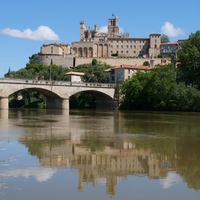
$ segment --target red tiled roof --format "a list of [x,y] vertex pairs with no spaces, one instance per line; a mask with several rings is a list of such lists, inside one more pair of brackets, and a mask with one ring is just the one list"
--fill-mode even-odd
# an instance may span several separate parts
[[123,65],[113,67],[112,69],[134,69],[149,70],[153,68],[154,67],[148,66],[143,66],[135,65],[121,64]]
[[48,44],[44,44],[41,46],[50,46],[50,45],[62,47],[63,46],[68,46],[68,44],[64,43],[52,43]]
[[82,76],[86,73],[80,72],[69,72],[65,74],[68,75],[75,75]]

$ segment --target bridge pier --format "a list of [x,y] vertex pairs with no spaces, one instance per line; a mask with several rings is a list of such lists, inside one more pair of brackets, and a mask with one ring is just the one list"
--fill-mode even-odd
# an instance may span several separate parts
[[6,97],[0,96],[0,109],[8,109],[9,108],[9,104],[8,97]]
[[46,100],[46,109],[58,109],[69,110],[69,99],[67,98],[49,98],[47,99]]

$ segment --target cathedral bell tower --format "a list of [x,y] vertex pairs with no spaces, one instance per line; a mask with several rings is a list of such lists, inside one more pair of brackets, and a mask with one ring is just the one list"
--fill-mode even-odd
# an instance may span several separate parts
[[85,39],[85,34],[86,26],[83,20],[82,22],[81,20],[80,25],[80,41],[84,41]]
[[108,19],[108,33],[111,34],[119,35],[118,19],[118,18],[116,15],[114,18],[112,18]]

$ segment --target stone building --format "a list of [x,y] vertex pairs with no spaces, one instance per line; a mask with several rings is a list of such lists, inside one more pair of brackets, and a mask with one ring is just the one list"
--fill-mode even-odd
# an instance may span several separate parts
[[49,44],[44,44],[41,46],[41,50],[40,53],[44,55],[44,54],[47,55],[63,55],[70,54],[70,45],[65,43],[53,43]]
[[182,45],[184,41],[187,41],[184,39],[176,41],[175,42],[163,43],[160,44],[160,55],[161,53],[163,57],[170,57],[169,55],[173,53],[174,54],[176,54],[178,50],[182,48]]
[[36,55],[35,54],[34,62],[37,63],[43,63],[47,65],[54,64],[59,66],[68,67],[66,68],[73,67],[74,65],[74,57],[71,53],[71,49],[70,44],[64,43],[51,43],[49,44],[43,44],[40,48],[40,53]]
[[145,71],[150,70],[154,67],[148,66],[139,66],[123,64],[122,65],[113,67],[114,68],[110,68],[106,70],[105,71],[104,73],[110,76],[112,83],[119,84],[123,83],[126,79],[130,79],[132,76],[136,74],[136,72],[140,70],[141,71]]
[[110,58],[115,56],[119,57],[128,58],[156,58],[160,52],[161,36],[160,34],[150,34],[148,38],[130,38],[128,33],[119,34],[118,18],[116,15],[115,17],[108,19],[107,33],[101,32],[99,30],[98,25],[94,25],[94,30],[91,30],[89,26],[88,29],[83,21],[80,22],[80,42],[72,42],[72,50],[76,57],[87,58]]

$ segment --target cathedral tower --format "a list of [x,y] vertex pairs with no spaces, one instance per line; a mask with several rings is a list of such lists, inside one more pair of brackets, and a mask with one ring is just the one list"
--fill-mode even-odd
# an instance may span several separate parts
[[114,18],[108,19],[108,33],[111,34],[119,35],[118,19],[118,18],[116,15]]
[[85,34],[86,26],[83,20],[82,22],[81,20],[80,25],[80,41],[83,41],[85,38]]

